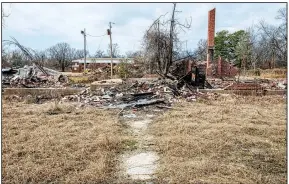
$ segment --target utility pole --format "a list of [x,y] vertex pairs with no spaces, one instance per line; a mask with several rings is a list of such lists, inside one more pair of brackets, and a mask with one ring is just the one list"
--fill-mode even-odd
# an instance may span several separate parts
[[166,67],[165,70],[165,75],[167,74],[169,67],[167,66],[170,66],[172,62],[173,50],[173,40],[174,26],[174,22],[175,22],[174,18],[176,3],[172,3],[174,4],[172,16],[170,30],[170,45],[169,58],[169,62]]
[[84,31],[80,31],[82,32],[80,33],[84,35],[84,73],[86,70],[86,31],[84,27]]
[[111,61],[111,80],[113,76],[113,63],[112,48],[112,38],[111,33],[112,35],[111,28],[113,27],[110,25],[115,23],[109,22],[109,29],[108,33],[110,37],[110,47]]

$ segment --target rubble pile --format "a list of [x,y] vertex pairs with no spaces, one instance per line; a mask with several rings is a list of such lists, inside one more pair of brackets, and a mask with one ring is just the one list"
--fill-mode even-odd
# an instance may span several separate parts
[[[61,74],[62,73],[49,69],[45,68],[41,69],[46,71],[45,72],[40,70],[36,65],[30,66],[25,65],[23,68],[19,68],[16,72],[7,74],[6,77],[2,78],[2,85],[3,83],[5,87],[35,88],[40,87],[64,87],[68,82],[68,81],[67,77]],[[2,76],[3,74],[3,69],[2,71]]]
[[224,80],[217,78],[213,78],[215,79],[209,79],[207,80],[211,85],[214,89],[223,89],[227,87],[228,86],[232,85],[234,82],[234,80],[228,80],[230,79]]
[[191,90],[189,86],[185,85],[179,89],[176,87],[178,82],[166,79],[161,79],[156,81],[148,81],[140,82],[136,81],[132,82],[126,82],[124,80],[121,84],[112,86],[106,85],[108,86],[103,85],[92,91],[88,88],[81,92],[80,94],[76,95],[65,96],[62,100],[67,102],[69,101],[80,102],[82,107],[83,106],[87,105],[91,106],[107,108],[135,108],[141,107],[149,105],[155,105],[160,108],[169,108],[173,103],[182,99],[189,101],[195,101],[199,98],[214,98],[219,94],[211,93],[202,93],[195,90]]
[[10,80],[14,77],[12,76],[18,72],[18,71],[14,69],[10,68],[3,68],[2,71],[2,84],[4,87],[8,85],[10,85]]
[[265,89],[278,90],[282,90],[287,89],[287,82],[286,80],[278,79],[271,79],[269,80],[265,80],[261,83],[259,84]]
[[106,66],[100,67],[98,68],[93,70],[93,76],[98,80],[102,80],[106,79],[110,77],[110,70],[111,70],[109,66],[105,65]]

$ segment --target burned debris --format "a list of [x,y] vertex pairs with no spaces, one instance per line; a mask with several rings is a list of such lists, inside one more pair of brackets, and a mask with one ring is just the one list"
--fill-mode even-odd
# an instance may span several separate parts
[[206,80],[206,67],[201,63],[199,63],[194,60],[190,57],[186,57],[188,58],[181,59],[173,62],[171,69],[170,74],[175,80],[178,80],[178,85],[177,83],[178,88],[179,88],[186,84],[187,85],[192,89],[193,87],[194,89],[199,88],[204,89],[205,87],[207,88],[211,88],[211,86]]
[[41,67],[41,69],[34,64],[31,66],[27,66],[27,65],[22,68],[16,69],[10,69],[14,72],[9,72],[9,75],[7,71],[8,70],[2,70],[2,76],[4,76],[2,79],[2,84],[4,84],[4,87],[22,87],[26,88],[47,87],[63,87],[68,82],[68,78],[59,72],[49,69],[45,69]]
[[2,68],[2,84],[3,86],[10,85],[10,81],[13,77],[15,73],[16,74],[18,71],[12,68]]
[[[84,105],[90,105],[98,107],[109,108],[136,108],[151,105],[161,104],[169,106],[175,101],[182,95],[187,98],[192,97],[193,93],[184,88],[178,91],[180,95],[176,95],[173,91],[176,90],[170,86],[174,86],[173,81],[161,79],[159,80],[154,80],[142,82],[135,80],[123,81],[117,84],[113,83],[115,85],[98,85],[93,91],[89,87],[78,95],[73,95],[68,97],[64,97],[63,100],[67,101],[71,100],[80,102]],[[102,83],[109,83],[112,82],[108,80]]]
[[[91,87],[86,89],[77,95],[62,96],[62,101],[72,101],[80,103],[82,106],[89,105],[104,108],[137,108],[152,105],[160,108],[169,109],[173,103],[180,100],[195,101],[199,98],[214,98],[219,95],[214,91],[244,91],[248,90],[262,95],[267,90],[283,90],[287,89],[287,81],[275,79],[240,78],[240,70],[231,62],[214,53],[215,17],[215,8],[209,12],[208,39],[204,49],[207,56],[198,59],[190,52],[181,53],[182,44],[178,37],[178,31],[181,29],[188,29],[191,25],[190,21],[182,24],[175,18],[176,6],[174,2],[174,6],[171,19],[164,20],[166,15],[161,15],[158,19],[157,18],[146,32],[143,39],[144,49],[142,56],[129,62],[118,61],[113,65],[106,61],[102,63],[96,61],[104,58],[91,58],[89,65],[91,71],[84,71],[84,60],[80,59],[71,66],[72,73],[80,73],[82,77],[87,77]],[[82,89],[88,86],[80,80],[70,82],[68,77],[57,71],[42,66],[41,61],[41,56],[34,51],[21,45],[16,39],[12,38],[12,41],[7,41],[8,44],[16,45],[24,54],[32,64],[16,69],[2,69],[2,83],[4,87],[31,88],[44,88],[53,87],[55,88],[70,87]],[[63,71],[67,61],[58,53],[62,71]],[[51,53],[57,54],[55,49],[50,50]],[[69,48],[67,44],[60,44]],[[113,70],[115,75],[110,75]]]
[[[17,46],[22,52],[25,56],[33,65],[26,65],[22,68],[12,69],[8,70],[2,69],[2,83],[6,87],[22,87],[26,88],[47,87],[61,87],[68,82],[68,78],[57,71],[47,68],[43,67],[40,62],[42,57],[33,50],[25,47],[18,42],[14,37],[12,40],[5,40],[4,42],[7,44]],[[8,76],[4,78],[3,76]]]

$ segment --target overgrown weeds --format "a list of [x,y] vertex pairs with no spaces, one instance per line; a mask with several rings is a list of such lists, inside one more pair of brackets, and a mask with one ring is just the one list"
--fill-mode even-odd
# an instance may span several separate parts
[[[116,113],[89,108],[81,109],[76,109],[66,104],[51,103],[39,104],[28,104],[16,102],[10,103],[4,100],[3,102],[2,129],[2,183],[112,183],[115,178],[115,173],[117,162],[117,156],[120,151],[124,149],[123,141],[129,138],[122,135],[122,128],[117,122]],[[52,112],[53,116],[46,112]]]
[[262,78],[286,78],[287,74],[287,69],[281,68],[276,68],[274,69],[268,69],[264,70],[258,69],[254,71],[255,70],[248,70],[244,73],[243,74],[243,75],[248,76],[258,76]]
[[60,105],[60,101],[57,99],[55,99],[54,104],[48,109],[47,114],[52,115],[54,115],[64,113],[70,113],[75,109],[70,105]]
[[168,111],[165,115],[159,118],[156,123],[152,125],[151,130],[155,137],[155,141],[161,158],[158,173],[159,183],[207,183],[211,184],[222,183],[244,183],[248,184],[252,183],[286,183],[287,179],[286,158],[286,101],[282,97],[274,96],[256,97],[232,96],[213,100],[209,103],[198,102],[192,103],[183,102],[176,107],[177,110]]

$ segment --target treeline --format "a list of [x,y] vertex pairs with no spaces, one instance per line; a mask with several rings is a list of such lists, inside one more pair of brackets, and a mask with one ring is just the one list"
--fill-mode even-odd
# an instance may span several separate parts
[[[76,49],[71,47],[68,43],[62,42],[48,48],[42,51],[36,51],[28,48],[33,54],[36,58],[40,58],[41,61],[38,61],[44,66],[54,68],[59,70],[64,71],[70,67],[72,60],[84,58],[84,49]],[[4,44],[7,42],[3,42],[2,55],[2,66],[19,67],[23,67],[23,66],[32,64],[30,59],[22,50],[17,47],[15,49],[11,49],[11,44]],[[110,47],[109,45],[106,53],[102,50],[99,49],[94,52],[96,53],[91,54],[86,50],[86,58],[92,57],[101,58],[110,58]],[[123,58],[128,56],[120,55],[119,51],[119,47],[117,43],[113,44],[112,55],[113,59],[118,57]]]
[[[241,30],[231,33],[227,30],[223,30],[216,33],[215,42],[214,59],[217,60],[219,56],[232,63],[236,66],[244,69],[259,68],[287,67],[287,15],[286,8],[282,8],[277,13],[275,18],[281,23],[278,25],[269,25],[266,21],[262,20],[257,24],[245,30]],[[143,42],[144,48],[138,51],[129,51],[124,55],[120,55],[118,43],[112,45],[112,58],[134,57],[137,62],[143,66],[143,71],[150,73],[155,73],[155,69],[166,73],[171,63],[175,60],[189,56],[196,58],[199,61],[205,61],[207,58],[207,42],[204,38],[198,42],[196,50],[191,51],[182,49],[186,46],[178,39],[178,31],[170,29],[171,25],[168,20],[164,19],[159,27],[160,17],[150,26],[150,30],[144,35]],[[77,59],[84,58],[84,50],[72,48],[68,43],[59,43],[42,51],[33,51],[37,58],[41,58],[41,63],[45,66],[64,71],[70,67],[72,60]],[[9,50],[9,46],[2,42],[2,67],[6,65],[17,67],[23,67],[24,65],[31,64],[31,60],[19,49]],[[106,58],[110,58],[110,46],[108,45],[106,52],[102,50],[97,50],[93,53],[86,52],[86,57]],[[185,28],[189,28],[185,26],[181,25]]]
[[[215,61],[219,55],[220,56],[228,61],[233,63],[240,68],[249,69],[256,67],[260,68],[264,67],[268,68],[279,67],[287,67],[287,15],[286,8],[281,8],[277,13],[275,19],[281,22],[279,25],[269,25],[266,21],[262,20],[257,24],[245,30],[241,30],[231,33],[229,31],[225,30],[216,33],[215,42],[215,47],[214,57]],[[198,43],[197,49],[192,53],[198,60],[206,61],[207,47],[207,40],[201,39]]]

